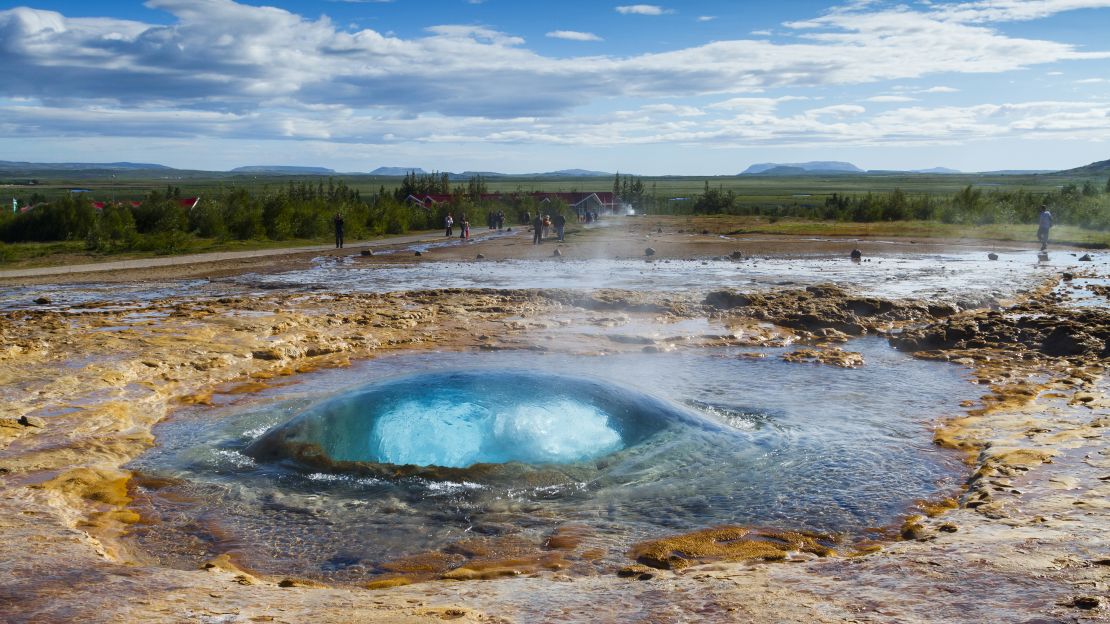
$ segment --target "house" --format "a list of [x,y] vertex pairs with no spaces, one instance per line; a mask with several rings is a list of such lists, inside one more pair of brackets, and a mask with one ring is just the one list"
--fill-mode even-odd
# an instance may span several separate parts
[[[187,210],[191,210],[199,204],[200,197],[191,197],[187,198],[181,198],[175,199],[178,205]],[[111,202],[122,206],[122,202],[114,202],[96,201],[92,203],[96,210],[102,210]],[[132,208],[137,208],[141,207],[143,202],[139,201],[130,201],[126,203]]]

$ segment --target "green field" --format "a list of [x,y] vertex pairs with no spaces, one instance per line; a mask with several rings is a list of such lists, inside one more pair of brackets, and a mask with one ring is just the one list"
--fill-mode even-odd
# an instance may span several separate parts
[[[832,194],[888,193],[898,188],[910,195],[950,195],[968,186],[986,191],[1023,189],[1035,192],[1049,192],[1067,185],[1090,181],[1102,187],[1105,177],[1052,174],[1034,175],[1000,175],[958,174],[945,175],[873,174],[860,175],[847,174],[819,176],[783,176],[641,177],[648,193],[664,200],[679,197],[693,197],[703,192],[707,182],[711,188],[734,192],[742,205],[816,205]],[[28,177],[0,173],[0,196],[7,201],[14,197],[26,203],[35,192],[51,200],[74,189],[86,189],[96,201],[141,200],[152,191],[163,191],[169,186],[179,187],[183,196],[212,197],[233,188],[244,188],[253,193],[277,192],[291,182],[315,185],[328,179],[322,176],[262,176],[177,172],[161,175],[144,172],[137,174],[119,173],[114,177],[89,174],[37,178],[38,184],[27,185]],[[612,177],[539,178],[519,177],[494,177],[485,179],[489,192],[611,191]],[[390,191],[400,186],[400,177],[339,176],[333,176],[367,197],[384,188]]]

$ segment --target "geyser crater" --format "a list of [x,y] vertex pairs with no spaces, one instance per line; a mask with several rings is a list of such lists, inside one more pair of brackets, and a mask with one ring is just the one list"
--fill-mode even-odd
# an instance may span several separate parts
[[666,429],[682,425],[720,430],[724,427],[678,405],[610,383],[533,371],[480,370],[424,373],[373,383],[317,404],[264,434],[247,448],[245,453],[261,461],[291,461],[315,469],[371,468],[375,466],[405,466],[466,469],[477,465],[518,463],[538,466],[589,462],[633,446]]

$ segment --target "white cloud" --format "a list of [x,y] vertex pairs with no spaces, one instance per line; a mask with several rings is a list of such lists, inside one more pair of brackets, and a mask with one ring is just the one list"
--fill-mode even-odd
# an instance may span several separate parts
[[623,14],[628,14],[656,16],[674,12],[657,5],[637,4],[635,5],[624,5],[615,7],[616,12]]
[[659,104],[645,105],[639,110],[650,113],[660,113],[669,114],[681,117],[703,116],[705,112],[699,108],[694,106],[665,103]]
[[866,98],[864,101],[882,103],[900,103],[916,101],[916,98],[899,95],[879,95]]
[[1075,80],[1075,84],[1095,84],[1109,82],[1106,78],[1091,78],[1087,79]]
[[603,39],[597,35],[592,33],[586,32],[563,30],[557,30],[546,33],[547,37],[552,38],[576,41],[603,41]]
[[701,15],[696,18],[698,22],[708,22],[717,19],[717,16],[705,15]]
[[1110,7],[1110,0],[982,0],[979,1],[937,6],[935,10],[944,19],[965,22],[999,22],[1026,21],[1048,17],[1063,12],[1084,9],[1105,8]]
[[[408,39],[367,29],[348,33],[324,17],[312,20],[277,8],[242,5],[229,0],[149,0],[148,5],[173,15],[170,25],[94,18],[69,18],[59,13],[23,8],[0,11],[0,61],[5,69],[6,91],[22,95],[25,101],[0,100],[0,136],[145,136],[244,138],[273,137],[364,144],[473,142],[490,141],[590,146],[677,142],[716,145],[837,143],[857,145],[979,140],[998,136],[1086,136],[1085,140],[1110,139],[1106,102],[985,105],[963,108],[865,107],[841,102],[800,112],[784,104],[829,92],[826,87],[855,86],[930,76],[997,73],[1043,64],[1110,57],[1054,41],[1012,37],[979,24],[962,23],[934,8],[835,12],[792,26],[802,38],[789,44],[740,38],[645,55],[554,58],[533,51],[516,35],[474,25],[439,25]],[[616,98],[634,99],[661,98],[617,115],[579,107]],[[953,87],[914,87],[864,101],[906,103],[914,93],[955,93]],[[692,97],[720,100],[712,104],[691,105]],[[762,97],[783,92],[810,96]]]
[[774,111],[780,103],[790,101],[805,100],[809,98],[794,96],[785,96],[776,98],[762,97],[743,97],[733,98],[712,104],[708,108],[719,110],[736,110],[741,109],[754,111],[769,112]]
[[753,30],[750,34],[754,36],[770,36],[773,34],[771,30]]

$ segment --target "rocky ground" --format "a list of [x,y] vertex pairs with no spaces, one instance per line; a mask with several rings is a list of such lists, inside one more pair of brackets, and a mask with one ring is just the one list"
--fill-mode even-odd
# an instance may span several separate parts
[[[385,294],[286,294],[206,300],[166,299],[126,309],[82,308],[17,310],[0,318],[0,619],[13,622],[302,622],[754,621],[759,622],[1089,622],[1109,620],[1110,453],[1106,440],[1110,409],[1104,370],[1110,351],[1108,305],[1074,308],[1059,275],[1003,309],[964,309],[936,302],[890,301],[821,286],[756,293],[717,290],[706,294],[611,291],[447,290]],[[920,511],[870,542],[830,546],[815,536],[730,527],[639,544],[622,565],[601,574],[574,575],[535,564],[559,549],[567,562],[583,556],[571,536],[555,535],[531,557],[461,561],[427,574],[368,587],[327,587],[314,580],[253,574],[230,557],[217,557],[191,570],[163,566],[126,537],[144,521],[133,476],[123,465],[153,444],[152,426],[182,405],[249,401],[252,392],[305,372],[404,350],[542,349],[542,329],[580,323],[619,324],[642,319],[662,323],[709,317],[726,329],[718,333],[627,340],[583,339],[563,346],[576,352],[624,350],[641,352],[726,345],[795,345],[786,358],[844,366],[865,365],[851,349],[851,336],[880,333],[901,349],[971,369],[984,397],[936,423],[935,442],[967,453],[967,488],[951,500],[921,501]],[[672,232],[655,232],[651,245],[659,257],[727,254],[736,241],[686,240],[688,226],[671,225]],[[628,229],[613,241],[567,247],[567,253],[643,254],[645,232]],[[532,248],[514,240],[442,252],[447,255],[551,254],[556,246]],[[866,242],[828,241],[839,248],[866,247]]]

